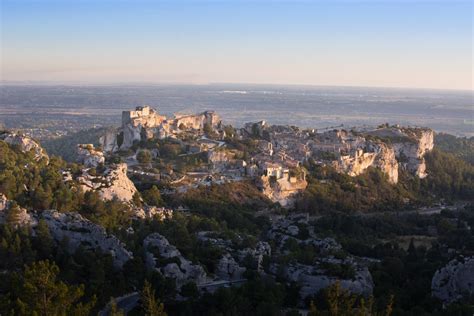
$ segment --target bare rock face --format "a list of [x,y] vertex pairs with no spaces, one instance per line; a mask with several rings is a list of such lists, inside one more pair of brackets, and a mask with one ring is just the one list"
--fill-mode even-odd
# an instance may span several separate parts
[[94,148],[93,144],[78,144],[77,147],[77,157],[78,162],[83,164],[87,167],[96,167],[100,164],[102,164],[105,162],[105,158],[103,152]]
[[292,205],[295,196],[299,193],[303,192],[307,186],[307,181],[304,179],[291,179],[286,176],[275,180],[268,176],[262,176],[259,180],[259,186],[262,190],[262,193],[274,202],[279,202],[283,207],[287,207]]
[[38,217],[45,220],[50,230],[52,236],[57,242],[61,242],[66,238],[68,242],[68,249],[72,254],[80,246],[90,249],[99,249],[105,253],[110,253],[116,267],[120,268],[129,260],[133,257],[132,253],[125,249],[124,245],[114,236],[107,234],[104,228],[84,218],[79,213],[60,213],[56,211],[44,211]]
[[218,115],[213,111],[206,111],[200,114],[190,115],[176,115],[173,124],[174,125],[179,128],[184,127],[187,129],[193,129],[197,130],[202,129],[208,124],[212,128],[217,128],[221,121]]
[[123,142],[121,146],[119,147],[122,149],[126,149],[131,147],[135,141],[140,141],[141,139],[141,132],[142,128],[140,125],[136,126],[134,126],[131,124],[127,124],[123,126]]
[[99,138],[99,142],[104,152],[108,152],[108,153],[117,151],[119,148],[117,141],[117,130],[107,130],[106,133]]
[[356,176],[364,173],[366,169],[373,165],[376,157],[376,153],[370,152],[365,152],[361,149],[356,151],[351,155],[341,155],[338,161],[335,165],[337,170],[345,173],[351,176]]
[[12,132],[7,132],[0,135],[0,139],[11,145],[18,146],[22,152],[29,152],[33,150],[35,155],[34,158],[37,161],[44,159],[48,162],[49,161],[49,157],[41,146],[41,145],[29,137],[25,135]]
[[[321,290],[328,287],[338,281],[340,282],[341,287],[352,293],[365,296],[368,296],[372,294],[374,284],[370,273],[366,267],[361,267],[356,270],[354,278],[343,278],[329,275],[317,265],[312,266],[299,264],[290,264],[284,271],[284,276],[288,281],[295,282],[300,286],[300,295],[302,299],[316,294]],[[341,259],[341,262],[335,262],[332,264],[350,264],[348,263],[343,263]]]
[[157,233],[153,233],[144,240],[143,245],[146,252],[146,259],[147,267],[150,271],[154,269],[161,273],[165,277],[175,279],[176,285],[178,289],[189,282],[195,282],[197,285],[206,283],[208,280],[207,276],[202,266],[195,264],[184,258],[178,249],[169,243],[165,237]]
[[434,134],[433,130],[426,128],[412,128],[390,127],[376,129],[368,133],[370,135],[379,137],[388,142],[392,145],[397,160],[401,166],[418,177],[423,178],[427,176],[424,155],[433,149],[434,145]]
[[334,165],[339,172],[343,172],[351,176],[356,176],[362,174],[370,167],[374,167],[379,169],[388,176],[390,183],[398,183],[398,163],[396,159],[394,149],[386,144],[381,142],[374,143],[368,142],[366,144],[367,150],[358,149],[349,154],[340,156],[339,160],[334,163]]
[[398,162],[396,158],[394,149],[390,146],[384,143],[377,143],[377,156],[374,163],[375,167],[380,169],[384,173],[388,176],[389,182],[394,183],[394,184],[398,183]]
[[424,155],[433,149],[434,145],[434,132],[430,129],[414,128],[408,129],[408,128],[402,130],[405,136],[406,141],[394,142],[393,146],[399,161],[408,171],[413,173],[420,178],[423,178],[427,176]]
[[90,175],[87,169],[83,171],[83,174],[77,179],[84,191],[95,190],[99,191],[103,199],[107,200],[111,200],[115,198],[125,202],[131,202],[137,190],[132,181],[127,177],[127,165],[124,163],[109,166],[103,174],[95,176]]
[[215,275],[222,280],[226,280],[230,281],[239,280],[243,279],[243,274],[246,270],[246,267],[241,267],[229,253],[225,253],[219,261],[216,267]]
[[469,257],[467,258],[455,259],[451,261],[444,267],[438,270],[433,277],[431,287],[432,291],[432,295],[442,301],[444,304],[448,304],[465,299],[468,299],[474,295],[474,257]]

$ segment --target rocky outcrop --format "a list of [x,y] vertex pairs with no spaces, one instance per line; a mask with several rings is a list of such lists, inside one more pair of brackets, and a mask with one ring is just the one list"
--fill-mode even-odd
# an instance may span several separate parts
[[328,287],[338,281],[343,288],[354,294],[362,295],[367,297],[372,294],[374,284],[370,273],[367,267],[358,267],[352,262],[334,259],[331,264],[338,265],[342,264],[356,267],[354,278],[345,278],[338,276],[332,276],[323,268],[321,268],[321,264],[310,265],[296,264],[291,264],[287,267],[284,268],[283,277],[288,281],[297,283],[300,287],[300,296],[303,300],[309,296],[313,296],[323,289]]
[[246,248],[238,252],[238,257],[240,261],[246,260],[246,258],[251,258],[255,264],[257,268],[257,271],[262,272],[263,268],[262,264],[265,256],[271,256],[271,247],[268,243],[263,241],[258,241],[254,248]]
[[455,259],[451,261],[444,267],[440,269],[434,274],[431,285],[432,295],[440,300],[445,304],[449,304],[457,301],[473,299],[474,297],[474,257],[468,257],[466,258]]
[[214,273],[218,280],[224,280],[229,281],[242,280],[244,272],[247,270],[244,266],[251,264],[258,272],[263,273],[263,261],[266,256],[271,256],[271,247],[266,241],[259,241],[252,247],[247,247],[242,249],[241,244],[243,240],[242,236],[237,235],[233,240],[224,239],[219,233],[210,231],[202,231],[197,234],[198,240],[206,246],[216,247],[222,250],[223,254],[216,266]]
[[17,146],[22,152],[26,153],[32,151],[34,152],[34,158],[37,162],[43,159],[47,162],[50,160],[44,149],[35,141],[31,138],[25,135],[17,133],[11,132],[5,132],[0,135],[0,139],[11,145]]
[[133,210],[136,217],[139,218],[143,219],[150,218],[154,218],[162,221],[166,219],[171,219],[173,216],[173,210],[162,207],[158,207],[154,206],[144,205],[143,207],[137,208]]
[[66,249],[70,252],[73,253],[81,246],[87,249],[100,249],[103,253],[107,253],[111,255],[115,266],[120,268],[129,260],[133,257],[131,252],[127,251],[122,243],[114,236],[108,235],[103,227],[83,218],[80,214],[72,212],[68,213],[60,213],[56,211],[43,211],[38,217],[46,222],[55,241],[60,242],[67,240],[68,245]]
[[7,198],[4,194],[0,193],[0,223],[4,223],[8,220],[14,227],[35,225],[37,221],[36,218],[25,209],[18,206],[16,206],[12,210],[12,204]]
[[94,148],[93,144],[78,144],[77,147],[77,160],[78,162],[83,164],[87,167],[92,167],[94,168],[101,164],[105,164],[105,159],[104,154],[103,152],[95,148]]
[[165,237],[157,233],[153,233],[146,238],[143,242],[143,246],[146,252],[146,263],[149,270],[155,270],[161,273],[165,277],[174,279],[176,283],[176,286],[179,290],[184,285],[190,282],[196,283],[197,285],[206,283],[208,280],[207,276],[202,266],[195,264],[184,258],[178,249],[169,243]]
[[[213,111],[206,111],[198,114],[190,115],[177,115],[172,119],[168,119],[149,106],[139,107],[132,111],[122,111],[122,124],[121,131],[122,135],[121,144],[118,145],[120,149],[127,149],[131,147],[135,141],[139,141],[156,137],[161,139],[170,136],[174,134],[178,134],[184,130],[203,130],[207,125],[212,129],[216,129],[220,127],[221,121],[218,115]],[[110,136],[104,135],[102,142],[106,151],[113,151],[116,145],[119,141]]]
[[[314,257],[312,264],[297,262],[293,262],[287,265],[283,265],[273,262],[269,268],[269,272],[274,275],[282,278],[289,282],[296,282],[300,287],[300,297],[304,299],[315,294],[339,280],[342,288],[354,293],[366,296],[371,295],[373,290],[374,284],[370,273],[366,265],[361,260],[344,253],[341,246],[332,238],[318,238],[315,234],[313,229],[309,224],[309,218],[308,214],[293,214],[274,221],[270,229],[267,233],[267,237],[275,246],[272,256],[287,256],[290,252],[287,246],[288,242],[306,247],[312,245],[318,255]],[[337,259],[335,254],[338,254]]]
[[215,274],[219,279],[231,281],[243,279],[243,275],[247,268],[240,266],[232,256],[231,254],[227,253],[222,256],[217,265],[215,269]]
[[98,191],[103,199],[107,200],[111,200],[115,198],[125,202],[131,202],[134,194],[138,191],[132,181],[127,177],[127,166],[124,162],[120,164],[111,165],[100,175],[91,175],[88,169],[83,170],[83,174],[79,177],[77,179],[84,191],[94,190]]
[[390,146],[384,143],[380,142],[375,143],[367,141],[365,150],[360,148],[347,155],[341,155],[338,160],[333,164],[338,172],[343,172],[351,176],[356,176],[362,174],[370,167],[374,167],[379,169],[388,176],[389,181],[392,183],[398,183],[398,163],[396,159],[394,149]]
[[389,182],[396,184],[398,181],[399,172],[398,167],[398,162],[396,158],[394,149],[390,146],[384,143],[377,143],[377,154],[376,158],[374,162],[374,166],[379,169],[385,174],[387,175]]
[[258,185],[261,189],[263,194],[267,197],[274,202],[278,202],[282,207],[288,207],[292,205],[295,196],[300,193],[304,191],[307,186],[307,181],[304,179],[291,178],[287,176],[284,176],[278,179],[270,176],[261,176],[258,181]]
[[141,136],[142,126],[138,125],[139,126],[135,126],[131,124],[127,124],[122,127],[123,137],[123,142],[121,146],[120,145],[120,149],[126,149],[131,147],[134,143],[134,142],[142,140]]
[[394,141],[393,145],[397,158],[402,166],[403,167],[420,178],[423,178],[427,176],[425,160],[424,155],[433,149],[434,145],[434,133],[431,129],[415,128],[408,128],[402,130],[406,138],[404,141]]

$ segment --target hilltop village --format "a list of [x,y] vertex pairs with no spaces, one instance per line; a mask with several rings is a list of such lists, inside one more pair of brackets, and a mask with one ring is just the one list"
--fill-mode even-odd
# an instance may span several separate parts
[[420,178],[427,177],[424,154],[432,150],[434,134],[432,130],[425,128],[408,128],[384,125],[373,129],[341,129],[319,132],[313,129],[303,129],[293,126],[274,126],[263,121],[245,124],[243,128],[237,129],[223,124],[220,118],[215,112],[209,111],[193,115],[177,115],[170,119],[160,114],[149,106],[145,106],[122,112],[122,126],[116,131],[111,131],[101,137],[100,141],[103,153],[93,149],[81,160],[88,163],[92,159],[88,156],[97,156],[96,163],[101,161],[103,154],[120,158],[128,166],[128,173],[149,176],[173,185],[171,190],[183,191],[190,187],[209,184],[252,179],[264,194],[273,201],[285,206],[291,205],[293,196],[304,191],[307,185],[305,169],[303,163],[310,160],[317,164],[332,166],[339,172],[354,176],[362,174],[369,168],[377,168],[385,174],[390,182],[396,184],[399,176],[399,170],[403,169]]
[[[431,256],[436,250],[436,264],[425,268],[423,291],[443,304],[450,304],[466,297],[465,293],[473,293],[472,252],[463,248],[453,232],[458,230],[463,239],[471,233],[471,221],[463,212],[456,204],[448,205],[438,197],[470,198],[472,187],[468,179],[474,174],[466,163],[442,155],[434,145],[434,133],[431,129],[383,124],[374,128],[360,127],[319,130],[269,124],[264,121],[248,123],[239,128],[224,124],[214,111],[168,118],[149,106],[123,112],[120,127],[106,130],[96,143],[75,145],[77,162],[67,162],[58,157],[50,156],[37,141],[19,132],[0,131],[0,226],[31,231],[31,235],[17,238],[34,238],[46,235],[61,262],[81,262],[84,253],[106,259],[110,266],[101,269],[113,271],[115,278],[123,274],[130,279],[119,287],[93,293],[100,296],[95,311],[107,312],[111,296],[125,312],[139,307],[140,294],[136,290],[136,284],[150,278],[163,294],[166,305],[179,310],[183,305],[227,289],[238,291],[258,282],[262,286],[273,284],[266,290],[284,289],[286,306],[308,309],[326,289],[339,286],[345,291],[364,298],[373,295],[389,300],[377,290],[387,277],[394,278],[392,261],[401,256],[408,264],[414,257],[414,236],[421,240],[417,256]],[[1,241],[0,248],[18,266],[14,252],[3,249],[18,242]],[[407,286],[398,296],[410,296],[412,286]],[[427,240],[440,243],[426,251]],[[2,266],[7,272],[11,267],[9,258]],[[245,290],[244,295],[254,295],[255,290]],[[407,270],[419,267],[407,264]],[[410,246],[403,246],[410,237]],[[71,269],[67,264],[60,269]]]

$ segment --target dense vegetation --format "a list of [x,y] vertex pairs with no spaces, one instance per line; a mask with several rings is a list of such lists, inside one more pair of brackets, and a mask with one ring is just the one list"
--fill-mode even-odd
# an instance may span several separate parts
[[[74,253],[68,252],[67,241],[54,242],[45,223],[41,221],[35,229],[15,226],[14,211],[10,220],[0,226],[0,315],[83,315],[96,314],[113,298],[135,291],[140,291],[141,303],[132,311],[132,315],[194,315],[297,315],[298,286],[276,278],[259,275],[250,263],[245,276],[249,281],[240,287],[225,288],[199,296],[195,284],[188,284],[183,292],[187,301],[176,301],[176,287],[173,280],[164,278],[158,272],[146,272],[143,244],[144,238],[154,231],[162,234],[192,262],[200,264],[211,274],[223,252],[220,248],[198,241],[197,232],[210,231],[232,241],[237,248],[251,247],[262,238],[271,221],[263,213],[283,214],[287,212],[264,197],[252,182],[236,182],[219,185],[203,185],[175,195],[160,195],[161,186],[150,182],[136,182],[140,193],[134,201],[141,204],[140,196],[150,205],[171,207],[186,206],[184,212],[176,212],[172,219],[133,220],[130,206],[116,200],[103,201],[97,192],[82,192],[74,181],[64,182],[62,173],[66,168],[74,174],[80,172],[80,166],[52,157],[48,165],[44,160],[35,161],[32,153],[25,153],[0,141],[0,192],[17,203],[13,209],[43,210],[53,208],[63,212],[76,212],[101,225],[121,239],[134,256],[121,270],[114,268],[110,254],[80,248]],[[441,151],[436,149],[425,157],[429,176],[423,181],[401,172],[399,185],[391,185],[384,174],[374,168],[359,177],[350,177],[310,162],[306,164],[309,186],[291,211],[305,211],[318,216],[310,224],[318,235],[332,237],[342,244],[344,250],[334,256],[350,254],[375,259],[370,268],[375,284],[373,299],[350,296],[336,285],[303,302],[312,315],[387,315],[388,311],[395,315],[473,315],[472,302],[453,304],[443,311],[440,303],[431,297],[431,279],[436,270],[443,266],[456,255],[474,255],[474,210],[472,204],[458,211],[443,211],[439,214],[426,216],[408,212],[402,214],[387,212],[373,215],[373,211],[399,211],[434,202],[442,198],[447,201],[468,200],[474,196],[474,169],[464,142],[448,148],[448,140]],[[285,246],[288,255],[277,258],[267,258],[282,263],[293,260],[309,264],[318,256],[313,247],[294,244],[290,239]],[[182,150],[178,143],[157,142],[147,144],[148,150],[159,149],[173,163],[181,163],[185,171],[187,162],[177,156]],[[326,266],[328,274],[346,277],[354,275],[349,266]],[[234,140],[231,146],[242,149],[247,154],[252,151],[253,142],[247,147]],[[149,163],[150,155],[143,154],[142,164]],[[307,234],[308,226],[299,233]],[[111,310],[116,311],[118,307],[111,304]],[[135,233],[126,232],[131,227]]]
[[471,164],[474,164],[474,137],[466,138],[468,137],[457,137],[449,134],[441,133],[435,135],[434,143],[437,148],[445,152],[453,154],[456,157],[466,161]]
[[454,154],[443,152],[437,148],[425,156],[429,176],[422,180],[400,169],[399,181],[397,185],[390,184],[385,176],[380,170],[371,168],[364,174],[354,177],[339,173],[330,166],[321,166],[309,161],[305,166],[309,172],[308,179],[309,185],[295,206],[296,210],[309,212],[313,214],[322,214],[335,211],[341,211],[347,213],[374,211],[397,211],[411,208],[418,205],[429,204],[441,198],[446,200],[471,199],[474,195],[474,166],[458,158]]

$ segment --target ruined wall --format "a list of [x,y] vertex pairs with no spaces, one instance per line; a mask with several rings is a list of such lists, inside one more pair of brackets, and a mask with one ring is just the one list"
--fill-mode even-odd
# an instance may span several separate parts
[[176,116],[172,124],[179,128],[183,126],[189,129],[203,129],[206,124],[208,124],[212,127],[217,127],[221,121],[219,117],[215,112],[211,111],[207,111],[199,114],[193,115]]

